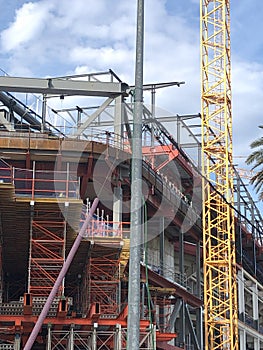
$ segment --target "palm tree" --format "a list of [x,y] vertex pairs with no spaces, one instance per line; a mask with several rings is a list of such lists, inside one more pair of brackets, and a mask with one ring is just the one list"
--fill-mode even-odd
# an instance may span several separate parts
[[[246,163],[249,165],[254,164],[251,170],[256,170],[256,171],[255,175],[251,178],[250,182],[254,185],[256,192],[257,193],[259,193],[259,199],[263,200],[263,137],[259,137],[261,138],[257,139],[251,143],[250,147],[255,150],[250,154],[246,160]],[[263,125],[262,125],[258,127],[262,129],[263,129]]]

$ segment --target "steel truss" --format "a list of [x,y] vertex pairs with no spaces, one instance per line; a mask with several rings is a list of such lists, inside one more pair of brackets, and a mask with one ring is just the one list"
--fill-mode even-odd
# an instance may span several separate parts
[[210,182],[203,180],[203,243],[204,265],[204,295],[205,317],[205,349],[238,349],[237,298],[234,218],[232,147],[231,83],[230,66],[230,0],[202,0],[201,5],[201,44],[202,86],[202,126],[203,174]]
[[[86,331],[74,329],[74,325],[67,331],[52,330],[50,326],[48,327],[47,338],[47,350],[110,350],[125,350],[127,341],[127,329],[117,324],[115,329],[111,329],[107,331],[102,331],[95,327],[91,330]],[[156,350],[156,336],[155,327],[148,331],[140,331],[140,350]]]

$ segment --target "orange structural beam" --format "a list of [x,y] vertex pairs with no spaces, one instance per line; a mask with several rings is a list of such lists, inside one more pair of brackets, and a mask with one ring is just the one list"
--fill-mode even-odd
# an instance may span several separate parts
[[[101,319],[98,317],[94,318],[93,315],[100,316],[96,311],[97,306],[95,305],[91,309],[89,313],[92,316],[88,318],[69,318],[65,317],[47,318],[44,320],[43,325],[53,324],[52,325],[56,330],[61,329],[66,326],[70,327],[73,323],[76,326],[81,327],[82,331],[86,330],[90,330],[93,328],[94,322],[98,323],[98,327],[116,327],[117,323],[122,326],[120,327],[127,328],[127,316],[126,318],[127,306],[124,310],[124,315],[122,312],[118,318],[113,318]],[[12,320],[10,320],[10,315],[0,315],[0,327],[6,329],[6,323],[8,322],[9,325],[8,328],[9,335],[14,334],[19,331],[21,335],[25,335],[30,334],[38,318],[37,316],[28,315],[20,316],[12,316]],[[158,330],[156,333],[156,341],[164,346],[166,346],[166,343],[176,338],[178,334],[174,333],[160,333]],[[140,320],[140,331],[144,332],[149,328],[150,324],[150,320]],[[165,347],[162,349],[167,349]]]
[[[38,318],[37,316],[29,315],[14,315],[10,321],[10,315],[0,315],[0,327],[4,327],[8,321],[9,327],[15,326],[16,327],[23,327],[23,329],[32,329]],[[64,326],[68,325],[69,326],[73,324],[76,325],[81,326],[84,331],[85,328],[90,329],[90,326],[93,326],[94,322],[93,318],[77,318],[71,317],[69,318],[49,317],[44,320],[43,324],[46,325],[51,324],[54,326],[60,326],[60,325]],[[127,321],[123,318],[101,318],[97,320],[98,326],[116,326],[116,324],[120,324],[122,327],[127,328]],[[140,320],[140,330],[146,330],[150,324],[149,320]]]
[[173,154],[175,158],[177,155],[178,157],[179,152],[176,148],[175,150],[173,145],[158,145],[156,146],[144,146],[142,147],[142,151],[143,155],[156,155]]
[[[142,154],[145,156],[151,157],[152,165],[155,171],[158,171],[168,164],[168,163],[174,159],[179,156],[179,152],[176,148],[175,150],[173,145],[160,145],[156,146],[152,146],[154,147],[146,146],[142,147]],[[168,158],[156,167],[154,165],[153,157],[164,155],[168,156]]]
[[92,303],[89,309],[88,313],[87,318],[92,320],[94,322],[98,322],[98,321],[100,317],[101,312],[100,309],[100,304],[97,302],[93,303]]
[[177,336],[177,334],[175,333],[161,333],[158,331],[156,331],[156,340],[160,342],[166,342],[171,341],[171,340],[176,338]]

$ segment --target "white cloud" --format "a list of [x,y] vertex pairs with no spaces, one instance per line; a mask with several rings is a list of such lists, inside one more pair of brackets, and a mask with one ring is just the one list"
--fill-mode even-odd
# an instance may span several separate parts
[[1,38],[2,48],[5,51],[18,50],[21,45],[27,45],[31,41],[41,35],[47,23],[48,15],[49,10],[52,8],[52,3],[43,2],[39,4],[30,2],[23,5],[20,9],[16,11],[16,16],[15,20],[8,29],[4,30],[1,34]]
[[[136,1],[126,0],[117,1],[103,0],[74,0],[74,5],[69,4],[68,0],[57,1],[55,6],[53,0],[40,0],[26,3],[16,11],[16,16],[1,33],[1,55],[5,70],[12,75],[29,76],[56,76],[86,73],[97,71],[107,71],[110,67],[127,83],[134,84],[135,39],[136,25]],[[172,81],[185,81],[187,85],[157,91],[156,96],[158,105],[172,113],[185,114],[198,113],[200,109],[199,29],[197,4],[200,0],[191,0],[188,5],[182,0],[145,0],[145,26],[144,79],[146,83]],[[247,32],[250,26],[244,24],[244,11],[247,7],[238,3],[232,9],[233,14],[237,16],[232,23],[236,24],[232,30],[232,42],[237,50],[232,60],[233,74],[233,103],[234,147],[236,154],[249,154],[249,144],[260,131],[256,126],[263,122],[261,114],[263,97],[263,66],[240,57],[248,45],[251,52],[256,50],[258,41],[252,40],[241,47],[238,34],[240,22]],[[190,5],[195,9],[188,18]],[[181,11],[175,11],[178,3]],[[170,3],[170,12],[166,9]],[[253,26],[261,24],[257,21]],[[259,27],[257,33],[261,33]]]
[[238,59],[233,61],[232,77],[233,107],[233,118],[234,140],[234,150],[236,155],[247,155],[251,152],[250,143],[255,139],[260,136],[261,131],[256,127],[262,124],[263,112],[262,104],[263,98],[263,65],[256,63],[246,62]]

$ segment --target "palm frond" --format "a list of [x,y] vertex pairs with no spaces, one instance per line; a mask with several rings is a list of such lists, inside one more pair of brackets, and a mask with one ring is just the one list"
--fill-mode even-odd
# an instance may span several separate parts
[[253,152],[247,157],[246,162],[249,165],[255,162],[256,163],[255,167],[257,167],[259,165],[263,164],[263,149],[259,150]]
[[263,146],[263,137],[260,138],[252,142],[250,145],[251,148],[255,148]]
[[[259,199],[263,201],[263,137],[260,137],[251,143],[250,147],[255,150],[247,157],[246,162],[249,165],[253,165],[251,169],[252,170],[257,170],[256,174],[251,178],[250,183],[254,186],[255,190],[259,195]],[[263,129],[263,125],[260,125],[258,128]]]
[[259,192],[263,185],[263,171],[261,171],[257,172],[251,179],[250,181],[254,186],[257,194]]

